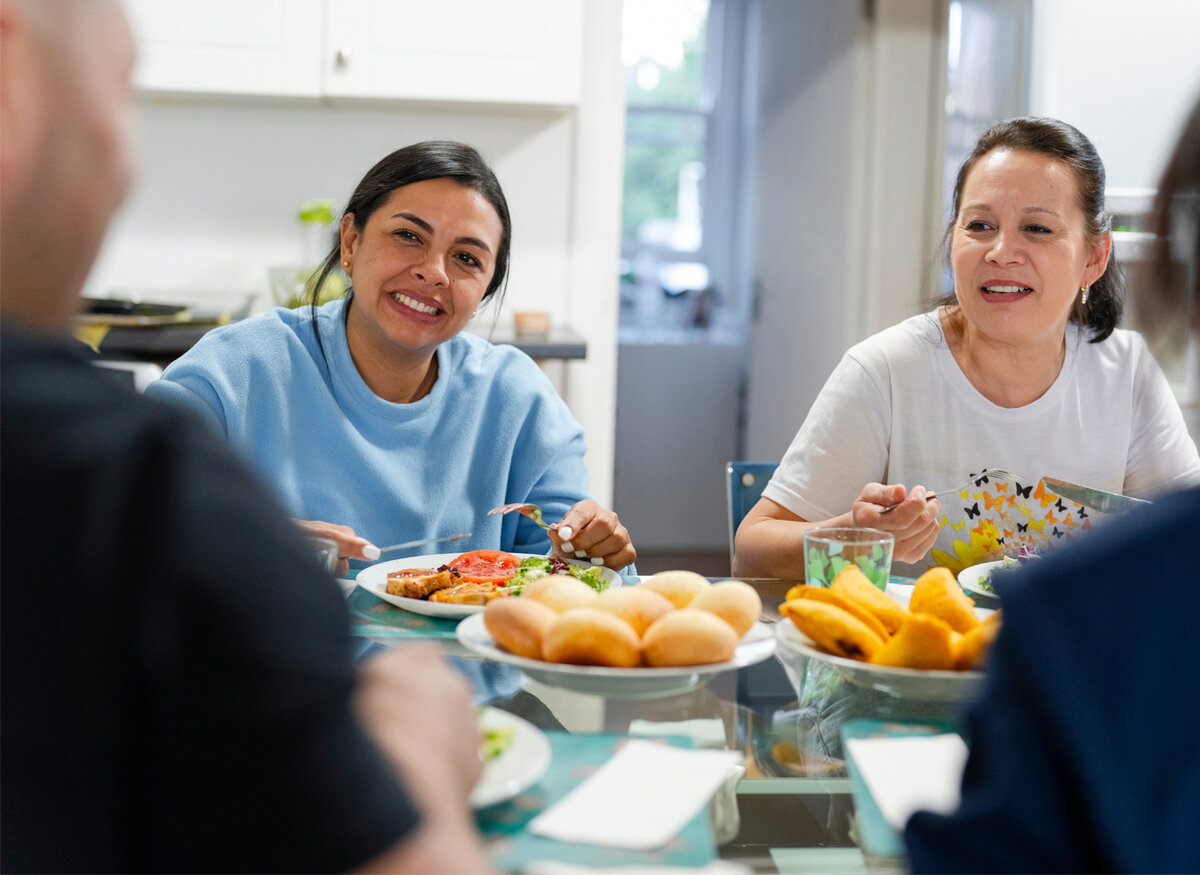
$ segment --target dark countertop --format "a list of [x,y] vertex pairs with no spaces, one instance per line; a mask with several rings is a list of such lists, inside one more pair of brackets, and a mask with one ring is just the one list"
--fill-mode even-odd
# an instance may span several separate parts
[[[206,322],[147,327],[112,326],[99,344],[99,351],[102,356],[152,362],[164,366],[190,349],[203,335],[216,326]],[[585,359],[587,346],[584,338],[568,327],[553,327],[545,336],[517,335],[511,326],[497,326],[489,331],[481,329],[472,332],[499,344],[509,344],[517,347],[536,360],[555,359]]]

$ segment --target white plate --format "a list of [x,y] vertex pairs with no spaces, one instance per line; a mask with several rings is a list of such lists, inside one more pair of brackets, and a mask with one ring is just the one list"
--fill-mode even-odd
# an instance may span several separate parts
[[[435,617],[461,618],[482,612],[484,605],[462,605],[433,602],[394,595],[387,592],[387,576],[390,572],[408,568],[436,568],[463,554],[460,552],[409,557],[377,563],[360,571],[356,578],[358,585],[380,599],[410,612]],[[622,582],[620,575],[606,567],[600,567],[600,575],[611,587],[620,586]],[[584,568],[592,567],[590,563],[567,559],[571,564]],[[513,553],[513,555],[523,559],[538,554]]]
[[1005,564],[1003,560],[998,560],[978,564],[961,570],[956,578],[963,589],[976,594],[980,594],[990,598],[999,598],[994,591],[983,588],[979,581],[994,570]]
[[534,784],[546,772],[551,760],[551,745],[545,734],[525,720],[499,709],[485,708],[479,717],[480,729],[510,727],[513,731],[512,742],[505,750],[485,764],[479,780],[470,793],[470,803],[475,808],[483,808],[511,798]]
[[[880,691],[899,698],[936,702],[962,702],[972,699],[981,685],[984,675],[978,671],[938,671],[874,665],[862,661],[836,656],[821,650],[789,620],[785,618],[776,624],[775,634],[782,648],[830,664],[844,680],[855,685]],[[888,583],[886,592],[907,608],[914,588],[912,584]],[[983,619],[993,613],[991,609],[976,607],[976,613]]]
[[789,620],[785,619],[775,624],[775,634],[782,648],[828,664],[846,681],[855,685],[879,691],[898,698],[935,702],[964,702],[974,698],[985,676],[977,671],[926,670],[874,665],[864,662],[833,655],[821,650]]
[[625,699],[652,698],[676,694],[696,687],[717,674],[759,662],[771,656],[777,646],[768,626],[759,622],[747,632],[735,650],[734,658],[730,661],[698,666],[659,668],[616,668],[549,663],[517,656],[498,647],[486,627],[482,615],[473,615],[463,620],[456,628],[456,638],[464,647],[491,660],[514,665],[531,678],[547,685],[580,692]]

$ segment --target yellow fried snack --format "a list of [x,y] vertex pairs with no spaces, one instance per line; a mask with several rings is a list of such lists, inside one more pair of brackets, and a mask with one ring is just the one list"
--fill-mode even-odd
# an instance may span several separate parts
[[830,587],[832,591],[841,595],[861,606],[877,617],[889,632],[894,634],[908,615],[908,611],[896,600],[876,587],[857,566],[852,565],[842,570],[834,579]]
[[780,613],[792,620],[798,629],[814,641],[817,646],[832,654],[854,659],[868,659],[883,646],[883,639],[850,613],[836,606],[812,599],[797,599],[780,605]]
[[974,602],[965,595],[951,571],[943,567],[936,567],[922,574],[916,581],[909,606],[911,613],[924,613],[940,618],[957,632],[965,633],[979,625],[980,621],[974,609]]
[[996,611],[974,628],[963,635],[956,666],[961,670],[982,669],[986,662],[989,651],[999,631],[1001,623],[1000,611]]
[[872,613],[844,596],[827,588],[807,585],[797,585],[788,590],[786,601],[807,598],[827,603],[843,609],[858,619],[885,641],[890,637],[890,633],[880,620]]
[[952,670],[956,666],[958,635],[941,619],[925,614],[911,614],[903,623],[899,629],[870,659],[871,663],[877,665],[933,670]]

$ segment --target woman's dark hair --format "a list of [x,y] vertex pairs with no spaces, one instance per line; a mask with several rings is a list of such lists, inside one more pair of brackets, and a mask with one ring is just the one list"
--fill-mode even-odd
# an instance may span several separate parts
[[[437,140],[421,142],[398,149],[377,162],[365,175],[355,189],[341,216],[352,215],[355,227],[361,231],[371,216],[396,189],[421,181],[450,178],[482,195],[494,208],[501,222],[502,229],[495,260],[494,272],[482,301],[487,301],[502,289],[508,270],[511,239],[511,218],[504,193],[495,174],[476,149],[459,142]],[[322,289],[330,274],[340,267],[340,234],[317,272],[309,296],[314,331],[316,331],[316,309]]]
[[[1105,169],[1091,141],[1073,126],[1052,118],[1023,117],[998,122],[984,132],[958,171],[953,194],[953,210],[943,238],[943,247],[948,250],[960,209],[962,192],[969,174],[981,158],[994,150],[1003,149],[1041,154],[1063,163],[1071,170],[1076,182],[1079,205],[1085,218],[1085,238],[1091,245],[1111,229],[1111,216],[1105,204]],[[1089,288],[1086,307],[1078,297],[1069,319],[1093,331],[1091,342],[1103,342],[1120,322],[1124,307],[1123,281],[1115,258],[1110,254],[1107,270]],[[953,305],[957,298],[952,291],[938,300],[941,305]]]

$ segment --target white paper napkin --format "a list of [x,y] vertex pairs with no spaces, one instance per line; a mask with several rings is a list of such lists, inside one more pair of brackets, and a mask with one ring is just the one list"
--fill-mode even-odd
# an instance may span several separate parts
[[631,720],[629,727],[629,736],[652,738],[674,735],[681,735],[691,738],[695,747],[707,749],[726,749],[726,734],[724,722],[719,718],[697,718],[680,721],[653,721],[642,719]]
[[846,748],[866,786],[888,824],[897,831],[902,831],[910,815],[919,809],[947,814],[957,809],[960,799],[960,787],[968,750],[962,738],[955,733],[934,735],[846,739]]
[[646,851],[664,846],[705,806],[743,756],[736,751],[686,750],[657,742],[635,739],[627,742],[587,780],[529,823],[531,832],[558,840]]

